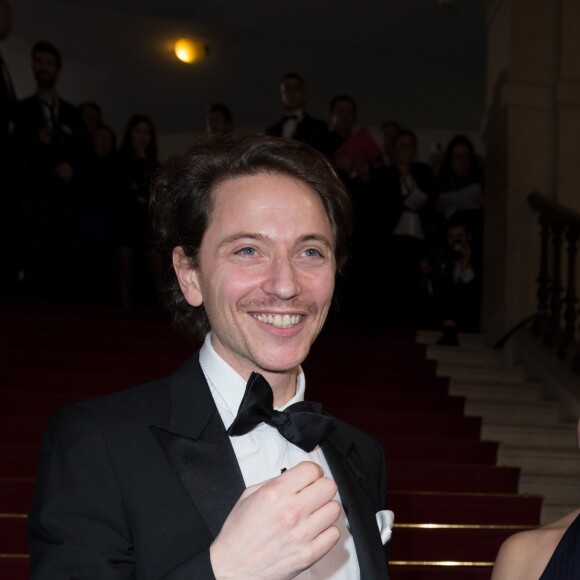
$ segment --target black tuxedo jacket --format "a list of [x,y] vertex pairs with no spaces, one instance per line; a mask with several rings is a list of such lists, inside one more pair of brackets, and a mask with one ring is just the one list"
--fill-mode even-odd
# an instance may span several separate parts
[[[328,147],[328,127],[326,123],[305,113],[302,118],[297,124],[295,133],[292,138],[312,146],[318,150],[326,154]],[[282,133],[284,122],[283,118],[266,129],[266,134],[279,137]]]
[[[232,447],[195,354],[171,377],[118,393],[64,407],[53,416],[46,430],[38,463],[37,486],[29,516],[28,531],[31,560],[31,579],[134,580],[199,580],[214,578],[209,560],[209,548],[245,487],[241,472]],[[387,563],[374,514],[385,507],[385,468],[382,448],[374,439],[336,419],[334,428],[321,445],[339,490],[355,543],[363,579],[387,579]]]
[[[401,215],[406,209],[404,204],[405,198],[401,186],[401,173],[395,164],[391,166],[382,166],[376,170],[373,178],[372,187],[376,190],[377,212],[381,214],[384,225],[384,230],[389,233],[395,228]],[[420,190],[429,196],[424,206],[417,211],[422,223],[425,234],[428,236],[430,232],[435,199],[435,186],[433,174],[429,166],[422,162],[413,162],[411,166],[411,174]]]

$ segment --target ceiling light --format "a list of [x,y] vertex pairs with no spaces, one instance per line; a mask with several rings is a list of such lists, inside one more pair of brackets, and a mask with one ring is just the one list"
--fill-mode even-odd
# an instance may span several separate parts
[[206,57],[207,53],[207,49],[204,44],[199,41],[185,38],[181,38],[174,43],[174,51],[177,58],[183,62],[191,64],[192,63],[198,62]]

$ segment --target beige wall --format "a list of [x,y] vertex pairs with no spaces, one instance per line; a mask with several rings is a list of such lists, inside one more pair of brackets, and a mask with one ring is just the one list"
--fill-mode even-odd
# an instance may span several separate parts
[[557,198],[559,202],[580,212],[580,36],[579,32],[580,20],[580,0],[561,0],[560,27],[560,53],[558,81],[556,87],[556,99],[558,115],[557,124]]
[[487,108],[483,129],[483,139],[487,153],[486,176],[487,205],[486,216],[486,253],[483,326],[492,341],[499,338],[521,320],[534,312],[536,305],[536,282],[539,254],[538,217],[528,206],[526,198],[531,191],[538,191],[576,210],[580,209],[580,41],[577,31],[580,20],[580,0],[484,0],[488,25]]

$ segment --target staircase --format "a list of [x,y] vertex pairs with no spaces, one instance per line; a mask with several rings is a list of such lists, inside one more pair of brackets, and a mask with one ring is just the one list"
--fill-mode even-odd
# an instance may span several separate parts
[[[431,346],[435,335],[387,329],[327,328],[315,344],[305,366],[309,398],[321,401],[329,411],[373,434],[384,446],[388,464],[388,508],[395,512],[395,527],[388,551],[392,580],[490,580],[492,562],[502,541],[516,531],[538,525],[541,519],[567,509],[575,500],[568,472],[576,447],[575,424],[556,423],[558,414],[552,403],[541,400],[538,385],[526,382],[520,369],[503,365],[501,355],[485,346],[480,336],[462,336],[460,348]],[[157,313],[126,313],[108,308],[0,302],[0,577],[9,580],[27,579],[26,517],[34,482],[34,464],[46,418],[58,406],[77,399],[126,388],[171,373],[195,348],[171,330]],[[526,443],[539,443],[534,453]]]
[[460,348],[433,345],[436,334],[428,332],[419,332],[417,340],[428,345],[427,358],[438,362],[437,375],[450,378],[449,394],[466,397],[465,414],[482,418],[482,439],[499,441],[498,466],[520,466],[519,492],[523,494],[540,495],[544,498],[541,515],[541,524],[547,524],[578,508],[580,504],[580,456],[576,421],[568,420],[559,403],[551,397],[545,385],[527,380],[523,369],[506,363],[504,353],[486,346],[482,336],[462,336]]
[[[462,378],[467,386],[475,374],[469,371],[469,364],[475,364],[476,373],[489,381],[520,378],[520,371],[498,364],[498,353],[484,346],[483,337],[466,337],[474,343],[469,349],[431,346],[438,335],[422,332],[406,336],[399,331],[358,332],[350,328],[346,336],[328,335],[320,337],[305,365],[310,396],[321,400],[330,411],[371,433],[382,443],[387,456],[389,489],[387,507],[395,512],[395,526],[389,550],[391,580],[489,580],[494,559],[501,542],[514,532],[539,525],[543,498],[539,494],[521,493],[519,489],[520,468],[515,464],[501,464],[499,440],[483,435],[483,418],[471,410],[468,396],[451,388],[450,371]],[[351,366],[352,359],[361,362],[358,368]]]

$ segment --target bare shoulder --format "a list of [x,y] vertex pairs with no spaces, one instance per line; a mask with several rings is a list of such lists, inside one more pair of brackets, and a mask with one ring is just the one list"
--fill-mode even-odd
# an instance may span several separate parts
[[541,539],[542,532],[538,529],[515,533],[506,539],[502,544],[497,554],[492,576],[492,580],[529,580],[532,578],[538,578],[539,574],[534,577],[533,572],[536,568],[540,568],[540,574],[549,559],[552,549],[546,548],[547,560],[542,552],[540,555],[536,549],[544,550]]
[[570,524],[580,514],[580,510],[576,510],[561,519],[536,529],[519,532],[507,538],[500,547],[493,570],[492,580],[523,580],[538,579],[548,563],[556,547]]

